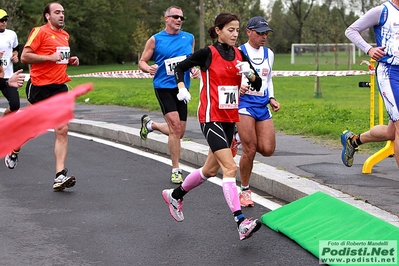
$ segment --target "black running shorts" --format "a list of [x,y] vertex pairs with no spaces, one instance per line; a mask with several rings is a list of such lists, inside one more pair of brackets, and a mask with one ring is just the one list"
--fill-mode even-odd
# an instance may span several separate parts
[[174,89],[155,89],[155,94],[156,96],[162,111],[163,115],[167,114],[167,113],[176,111],[179,113],[180,121],[187,121],[187,105],[184,101],[180,101],[177,99],[178,89],[176,88]]
[[34,104],[50,97],[57,94],[68,91],[68,88],[66,84],[52,84],[41,86],[36,86],[32,84],[30,80],[28,80],[26,87],[26,93],[29,103]]
[[219,122],[211,122],[207,123],[201,123],[200,126],[203,133],[207,141],[209,146],[213,153],[221,149],[230,148],[235,128],[235,123]]

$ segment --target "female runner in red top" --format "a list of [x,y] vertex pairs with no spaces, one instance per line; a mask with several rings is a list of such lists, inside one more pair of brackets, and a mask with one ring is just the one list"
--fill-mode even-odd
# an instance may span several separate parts
[[251,65],[245,54],[234,46],[237,40],[240,20],[237,15],[230,13],[221,13],[216,17],[214,25],[208,31],[211,38],[217,40],[214,44],[194,52],[191,56],[177,65],[175,69],[175,74],[180,96],[178,95],[179,100],[189,100],[191,96],[184,86],[183,73],[194,66],[199,66],[201,71],[200,99],[198,111],[198,116],[201,129],[210,147],[207,159],[202,168],[196,170],[189,174],[181,185],[174,189],[167,189],[163,191],[163,198],[169,206],[170,213],[176,221],[183,221],[184,217],[182,212],[183,196],[192,189],[202,184],[206,179],[217,175],[220,167],[222,169],[223,177],[222,186],[225,199],[234,216],[241,241],[248,238],[262,226],[258,219],[246,219],[242,213],[236,185],[236,178],[237,166],[233,158],[230,147],[234,131],[235,123],[239,120],[238,107],[239,93],[243,94],[247,88],[241,87],[242,74],[247,77],[253,88],[259,90],[262,83],[261,79]]

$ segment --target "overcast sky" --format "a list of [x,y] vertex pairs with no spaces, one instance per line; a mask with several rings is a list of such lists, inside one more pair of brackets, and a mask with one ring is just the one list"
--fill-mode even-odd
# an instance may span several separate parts
[[262,7],[265,9],[267,6],[267,4],[269,0],[261,0]]

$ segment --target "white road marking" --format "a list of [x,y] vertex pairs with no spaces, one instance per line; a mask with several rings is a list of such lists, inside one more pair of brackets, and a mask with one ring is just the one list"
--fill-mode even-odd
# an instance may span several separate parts
[[[142,150],[125,145],[106,140],[94,137],[76,133],[72,132],[67,133],[72,136],[84,139],[90,140],[106,145],[139,155],[149,158],[168,165],[171,165],[171,160],[167,158],[161,156],[146,152]],[[270,200],[264,198],[257,194],[252,191],[252,197],[253,201],[271,210],[274,210],[282,206]],[[222,179],[217,177],[213,177],[208,179],[208,181],[220,186],[222,186]],[[181,169],[187,172],[191,172],[197,169],[183,164],[179,164]]]

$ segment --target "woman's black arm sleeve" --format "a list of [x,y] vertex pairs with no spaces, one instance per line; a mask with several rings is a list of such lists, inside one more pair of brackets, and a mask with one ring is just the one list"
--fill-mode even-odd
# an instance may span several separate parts
[[255,76],[255,79],[252,83],[250,80],[251,87],[255,89],[257,91],[259,91],[262,85],[262,80],[259,76],[257,72],[253,66],[252,65],[247,56],[240,50],[241,55],[243,59],[243,61],[245,61],[249,62],[251,68],[254,72]]
[[210,53],[210,48],[206,47],[195,52],[190,56],[181,62],[176,66],[174,70],[175,74],[176,83],[183,82],[184,82],[184,72],[185,72],[195,66],[199,66],[202,68],[205,66],[207,57]]

